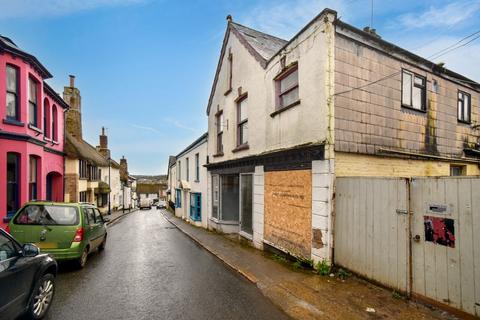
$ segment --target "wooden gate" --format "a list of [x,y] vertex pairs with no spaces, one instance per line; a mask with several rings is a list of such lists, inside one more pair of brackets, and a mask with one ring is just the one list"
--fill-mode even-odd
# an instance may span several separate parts
[[372,279],[397,290],[420,297],[424,297],[478,316],[480,315],[480,179],[465,177],[434,177],[406,179],[398,178],[380,178],[346,177],[336,179],[336,188],[334,246],[334,262],[368,278]]
[[480,315],[480,178],[459,178],[449,177],[447,178],[416,178],[411,181],[411,201],[413,214],[412,229],[413,294],[420,295],[462,310],[472,314]]
[[391,178],[342,177],[336,179],[335,200],[335,213],[334,250],[335,263],[345,267],[363,276],[382,283],[399,291],[408,292],[408,216],[403,213],[407,213],[407,183],[405,179]]

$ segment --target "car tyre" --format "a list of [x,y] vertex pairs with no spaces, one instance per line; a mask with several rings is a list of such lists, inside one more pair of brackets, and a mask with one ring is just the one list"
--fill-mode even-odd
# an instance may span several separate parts
[[32,293],[27,312],[26,317],[28,319],[32,319],[36,320],[41,319],[46,315],[52,303],[55,291],[55,278],[52,274],[48,273],[42,276],[36,284]]
[[105,234],[104,238],[98,248],[101,252],[102,251],[105,249],[107,240],[107,235]]
[[82,253],[81,257],[77,260],[77,266],[81,269],[83,269],[85,266],[88,259],[88,247],[86,247]]

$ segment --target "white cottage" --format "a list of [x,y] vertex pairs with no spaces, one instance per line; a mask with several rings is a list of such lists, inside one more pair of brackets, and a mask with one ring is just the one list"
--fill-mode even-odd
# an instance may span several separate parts
[[208,219],[206,207],[207,199],[207,170],[205,166],[207,162],[207,150],[208,134],[205,133],[185,149],[176,156],[176,165],[169,168],[175,168],[173,177],[169,172],[169,183],[175,184],[174,190],[172,190],[175,206],[175,215],[198,226],[208,228]]

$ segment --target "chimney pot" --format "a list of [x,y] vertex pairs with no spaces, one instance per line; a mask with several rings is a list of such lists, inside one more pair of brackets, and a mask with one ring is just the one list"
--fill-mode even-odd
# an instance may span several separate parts
[[70,81],[70,87],[73,88],[75,87],[75,76],[73,75],[69,75]]

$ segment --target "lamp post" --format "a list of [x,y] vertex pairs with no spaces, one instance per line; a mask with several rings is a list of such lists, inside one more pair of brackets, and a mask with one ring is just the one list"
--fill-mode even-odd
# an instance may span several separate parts
[[110,170],[111,164],[111,159],[112,158],[108,157],[108,161],[109,175],[109,186],[108,203],[108,215],[111,215],[111,174]]
[[125,210],[125,185],[123,182],[122,189],[122,211],[124,214]]

